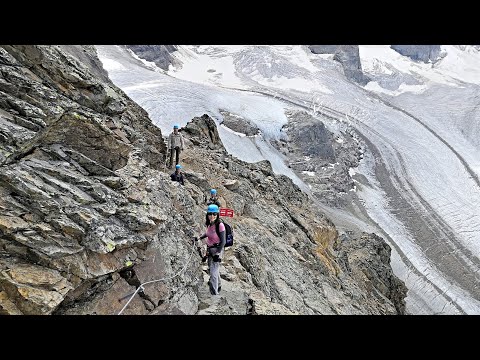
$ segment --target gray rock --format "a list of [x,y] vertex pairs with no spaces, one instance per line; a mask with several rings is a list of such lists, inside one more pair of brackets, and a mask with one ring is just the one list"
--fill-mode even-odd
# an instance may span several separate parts
[[341,49],[341,45],[310,45],[309,48],[314,54],[334,54]]
[[351,274],[356,281],[358,286],[362,288],[371,296],[377,298],[380,304],[385,304],[381,307],[387,308],[392,303],[398,314],[405,314],[405,300],[407,289],[403,282],[397,278],[386,260],[390,259],[391,249],[380,237],[374,234],[368,234],[364,233],[360,238],[352,239],[344,238],[344,241],[338,242],[335,249],[340,252],[339,259],[345,254],[346,261],[342,265],[343,269]]
[[349,174],[349,168],[358,166],[364,148],[356,137],[352,136],[348,129],[339,130],[334,134],[328,130],[318,118],[301,111],[291,111],[287,113],[289,120],[288,125],[284,131],[288,137],[287,141],[273,142],[274,146],[286,156],[292,169],[307,183],[311,186],[312,193],[321,201],[331,206],[344,208],[350,203],[350,190],[354,188],[354,183]]
[[223,120],[221,124],[236,132],[244,134],[248,136],[253,136],[258,134],[259,130],[257,126],[249,121],[239,116],[223,110],[220,110],[221,115],[223,116]]
[[335,155],[332,143],[332,137],[329,131],[325,128],[324,124],[318,121],[312,121],[311,116],[305,113],[300,113],[289,122],[289,128],[288,133],[290,142],[299,148],[294,150],[301,152],[303,156],[306,156],[318,158],[327,162],[335,162]]
[[310,45],[309,48],[314,54],[334,54],[334,60],[338,61],[342,66],[346,77],[362,85],[366,84],[371,80],[362,71],[358,45]]
[[76,58],[80,62],[88,65],[89,68],[94,74],[97,78],[105,82],[108,82],[108,73],[104,70],[100,60],[99,60],[94,45],[60,45],[59,47],[66,53]]
[[390,47],[402,55],[411,58],[412,60],[424,62],[424,63],[433,62],[441,58],[440,54],[441,50],[440,45],[391,45]]
[[175,59],[171,54],[177,50],[176,45],[125,45],[125,47],[131,50],[139,57],[148,61],[153,62],[159,67],[164,70],[168,70],[170,64],[179,65]]

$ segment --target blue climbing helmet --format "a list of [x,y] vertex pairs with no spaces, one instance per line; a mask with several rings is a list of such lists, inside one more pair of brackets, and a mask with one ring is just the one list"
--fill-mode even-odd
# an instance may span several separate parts
[[179,129],[179,125],[177,124],[176,124],[172,127],[175,129]]
[[179,169],[183,167],[179,164],[178,164],[174,166],[176,167],[174,168]]
[[217,193],[216,189],[211,189],[210,191],[211,195],[216,195]]
[[219,208],[218,206],[214,204],[210,204],[207,209],[207,213],[219,213]]

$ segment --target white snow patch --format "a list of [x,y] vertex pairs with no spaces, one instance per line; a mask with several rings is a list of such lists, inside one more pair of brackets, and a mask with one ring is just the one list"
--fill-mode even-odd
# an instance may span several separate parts
[[414,85],[407,85],[403,83],[399,86],[397,90],[391,90],[385,89],[379,85],[377,81],[369,81],[364,87],[365,89],[370,91],[379,92],[389,95],[393,96],[397,96],[401,94],[406,92],[417,93],[417,94],[422,93],[427,90],[428,86],[424,84]]
[[[233,56],[234,53],[248,48],[253,49],[256,47],[260,48],[265,46],[232,46],[180,46],[178,52],[172,54],[182,62],[182,67],[178,69],[170,67],[168,74],[177,78],[199,83],[210,84],[231,88],[246,89],[249,87],[237,76]],[[292,78],[287,77],[276,74],[271,78],[266,78],[259,75],[256,69],[250,72],[250,78],[255,81],[270,88],[289,89],[308,93],[313,91],[317,91],[326,94],[335,94],[328,87],[320,83],[318,79]],[[284,58],[286,57],[296,65],[301,67],[311,72],[318,72],[319,70],[316,66],[312,64],[313,54],[304,46],[266,46],[275,54],[280,57]],[[279,60],[273,60],[271,56],[264,57],[267,66],[271,68],[273,62],[278,64]]]
[[275,53],[279,56],[286,58],[291,62],[296,65],[301,67],[313,73],[320,71],[312,62],[316,57],[317,55],[312,53],[307,46],[289,45],[280,45],[272,46],[266,45]]
[[[476,49],[470,46],[441,45],[441,50],[446,52],[447,54],[439,63],[435,65],[436,69],[454,78],[462,81],[468,83],[480,84],[480,52]],[[463,46],[464,50],[461,50]]]
[[386,45],[371,45],[367,46],[359,46],[359,50],[362,68],[364,72],[374,75],[393,75],[392,67],[399,72],[413,75],[417,80],[421,80],[423,84],[419,85],[410,85],[402,84],[398,90],[391,92],[384,89],[380,90],[378,84],[368,84],[367,90],[381,91],[394,95],[407,91],[419,93],[424,91],[429,82],[433,82],[455,86],[460,86],[459,81],[467,83],[480,84],[480,51],[471,46],[441,45],[441,51],[445,56],[435,63],[431,63],[416,62],[407,57],[400,54]]
[[244,118],[236,114],[234,114],[229,112],[228,114],[229,116],[241,119],[242,119]]
[[119,62],[112,59],[104,58],[103,60],[102,58],[102,63],[103,67],[107,72],[111,71],[126,70],[126,68]]
[[259,83],[266,86],[271,87],[282,89],[288,89],[303,92],[309,93],[314,91],[318,91],[327,94],[334,94],[334,92],[329,89],[325,86],[319,83],[316,83],[308,79],[298,78],[289,78],[282,76],[276,76],[276,75],[271,78],[267,79],[263,77],[255,77],[255,80]]
[[199,49],[192,46],[179,46],[180,51],[172,54],[183,63],[181,69],[170,68],[168,74],[177,78],[200,83],[218,85],[242,89],[247,88],[237,76],[232,56],[224,53],[215,57],[208,55],[207,53],[210,47],[204,46]]
[[363,71],[370,74],[375,75],[383,74],[388,75],[392,74],[391,66],[401,73],[410,74],[419,80],[423,80],[422,83],[426,83],[433,82],[445,84],[452,86],[459,86],[454,78],[434,68],[432,64],[427,63],[415,62],[392,49],[387,45],[363,45],[358,47]]
[[335,54],[314,54],[318,57],[326,60],[333,60]]

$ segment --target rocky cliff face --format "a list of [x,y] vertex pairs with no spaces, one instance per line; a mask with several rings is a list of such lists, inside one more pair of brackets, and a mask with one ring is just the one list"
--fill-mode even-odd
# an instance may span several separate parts
[[433,62],[440,59],[440,52],[441,50],[440,45],[391,45],[390,47],[402,55],[406,56],[416,61],[421,61],[426,63],[429,62]]
[[[165,149],[160,130],[152,125],[145,112],[112,84],[101,81],[95,74],[102,74],[98,59],[92,57],[91,48],[69,48],[70,52],[51,46],[5,46],[0,48],[0,163],[0,214],[0,285],[5,303],[15,305],[0,305],[13,310],[7,311],[29,314],[54,312],[62,303],[94,293],[93,288],[109,282],[118,283],[118,273],[124,266],[126,257],[134,259],[140,255],[131,247],[145,245],[151,240],[145,233],[148,229],[161,224],[161,214],[154,215],[133,199],[131,194],[139,168],[130,165],[140,160],[150,169],[162,168]],[[70,54],[79,52],[90,60],[86,65]]]
[[[147,114],[106,78],[93,51],[87,47],[27,46],[2,46],[0,53],[0,314],[117,314],[140,283],[161,278],[166,280],[146,285],[125,310],[124,314],[390,314],[404,313],[406,288],[392,273],[389,263],[390,249],[381,239],[370,233],[358,238],[339,237],[334,226],[287,177],[275,175],[267,161],[253,164],[245,163],[227,154],[219,138],[214,121],[207,116],[193,119],[182,131],[188,146],[182,156],[186,181],[185,187],[171,180],[165,166],[165,146],[160,130],[151,124]],[[205,281],[208,277],[190,240],[204,229],[206,196],[212,186],[218,190],[223,205],[235,210],[235,218],[229,219],[235,231],[235,245],[227,250],[222,266],[222,294],[215,297],[210,296]]]
[[343,208],[351,204],[351,191],[356,187],[349,173],[350,168],[356,168],[363,157],[364,147],[350,128],[339,128],[335,134],[329,131],[324,124],[311,114],[304,111],[287,111],[288,123],[283,130],[287,136],[285,140],[273,142],[274,146],[285,155],[290,167],[302,178],[305,183],[309,184],[312,194],[322,202],[336,208]]
[[334,54],[334,60],[338,61],[342,65],[346,77],[351,80],[363,85],[367,84],[370,80],[362,71],[358,45],[310,45],[309,47],[313,54]]
[[130,49],[137,55],[141,58],[155,63],[159,67],[164,70],[168,70],[169,64],[175,64],[175,58],[170,54],[177,50],[176,46],[172,45],[124,45],[129,49]]

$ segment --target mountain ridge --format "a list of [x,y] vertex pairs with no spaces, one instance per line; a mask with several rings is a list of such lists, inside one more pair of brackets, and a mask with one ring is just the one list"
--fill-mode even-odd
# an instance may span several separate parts
[[[389,265],[390,247],[374,235],[364,234],[360,238],[344,236],[340,238],[334,226],[286,176],[273,174],[270,162],[249,164],[229,156],[220,140],[215,123],[208,115],[193,119],[182,130],[187,138],[187,149],[184,154],[186,186],[170,181],[165,164],[166,148],[161,130],[153,125],[146,112],[103,76],[101,69],[89,70],[99,64],[89,48],[72,48],[68,53],[59,46],[1,46],[0,116],[2,131],[0,181],[2,215],[0,225],[0,312],[11,314],[116,314],[127,300],[120,300],[133,291],[143,282],[179,274],[169,280],[149,286],[129,304],[124,314],[226,313],[385,314],[405,313],[406,287],[393,274]],[[222,274],[224,289],[220,297],[208,296],[200,261],[197,257],[182,270],[192,251],[191,238],[201,230],[205,208],[205,192],[215,185],[228,205],[235,210],[234,226],[237,244],[226,257]],[[82,51],[78,58],[69,54]]]

